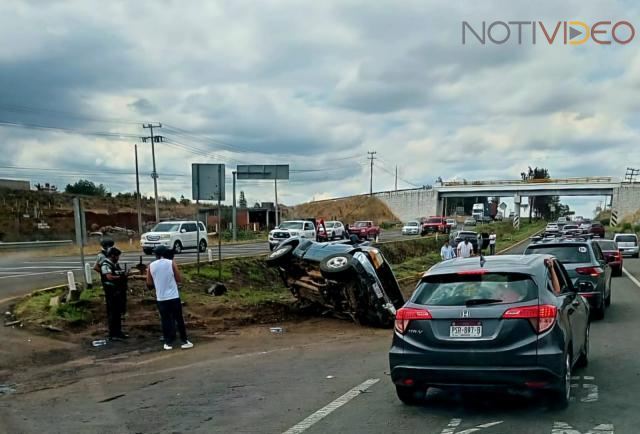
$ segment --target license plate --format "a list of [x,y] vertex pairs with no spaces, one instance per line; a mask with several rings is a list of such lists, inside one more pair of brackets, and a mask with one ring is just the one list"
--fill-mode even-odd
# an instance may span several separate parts
[[482,337],[482,324],[478,322],[474,324],[459,324],[453,323],[450,327],[450,337],[457,338],[477,338]]

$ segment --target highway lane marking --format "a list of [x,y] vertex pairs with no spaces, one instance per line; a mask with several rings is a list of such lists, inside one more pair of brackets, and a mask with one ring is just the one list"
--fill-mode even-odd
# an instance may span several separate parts
[[462,419],[457,418],[453,418],[448,424],[446,428],[441,431],[441,434],[469,434],[477,432],[483,429],[488,428],[499,425],[503,423],[503,421],[498,421],[481,424],[471,428],[462,431],[456,432],[456,428],[460,426]]
[[[554,422],[551,434],[582,434],[582,432],[576,429],[568,423],[564,422],[559,422]],[[599,424],[592,428],[584,434],[614,434],[614,424]]]
[[331,413],[349,402],[375,384],[379,382],[379,379],[368,379],[359,385],[353,388],[321,409],[312,414],[308,417],[283,433],[284,434],[300,434],[327,416]]
[[456,428],[460,425],[462,420],[457,418],[452,418],[454,419],[451,419],[446,428],[444,428],[441,432],[441,434],[452,434],[454,433]]
[[640,281],[633,276],[627,269],[623,267],[623,271],[626,276],[638,287],[640,288]]

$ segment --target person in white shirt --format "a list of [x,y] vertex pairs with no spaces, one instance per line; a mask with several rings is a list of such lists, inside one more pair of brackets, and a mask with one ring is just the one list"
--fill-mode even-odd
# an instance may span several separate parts
[[468,239],[464,239],[464,241],[459,243],[457,247],[457,256],[462,258],[466,258],[471,257],[474,253],[473,246],[469,241]]
[[490,255],[495,255],[496,251],[496,241],[497,237],[495,233],[495,231],[492,231],[489,237],[489,243],[490,251]]
[[450,246],[448,240],[445,240],[440,252],[442,260],[449,260],[455,258],[456,256],[454,249]]
[[172,251],[163,246],[159,246],[154,251],[157,259],[150,264],[147,271],[147,276],[146,283],[149,288],[155,288],[157,303],[161,319],[164,342],[164,349],[169,350],[174,349],[172,345],[176,337],[176,325],[182,342],[181,349],[187,349],[192,348],[193,344],[188,340],[182,311],[182,307],[178,287],[181,283],[181,275],[176,263],[172,260],[173,256]]

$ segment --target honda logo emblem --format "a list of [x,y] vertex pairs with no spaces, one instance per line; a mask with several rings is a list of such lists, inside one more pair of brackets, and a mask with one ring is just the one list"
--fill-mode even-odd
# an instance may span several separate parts
[[461,314],[461,317],[464,318],[469,318],[470,316],[470,311],[466,309],[464,309]]

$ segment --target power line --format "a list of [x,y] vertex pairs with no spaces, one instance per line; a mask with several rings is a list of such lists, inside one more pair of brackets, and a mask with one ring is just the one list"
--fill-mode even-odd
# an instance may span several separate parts
[[158,128],[162,128],[162,124],[158,123],[158,124],[147,123],[142,125],[143,129],[150,129],[150,137],[143,137],[142,139],[145,143],[147,139],[151,139],[152,160],[152,164],[153,168],[152,175],[154,185],[155,207],[155,211],[156,223],[160,222],[159,208],[158,195],[158,187],[157,183],[158,175],[156,169],[155,146],[156,141],[159,143],[163,141],[163,136],[154,136],[153,129],[154,127]]

